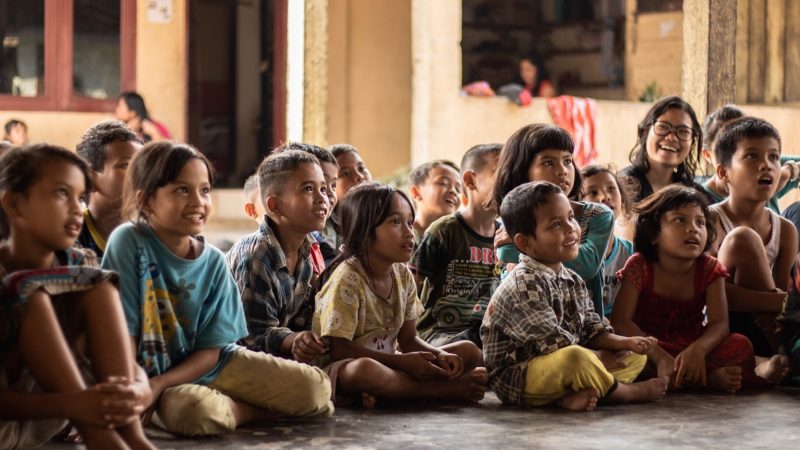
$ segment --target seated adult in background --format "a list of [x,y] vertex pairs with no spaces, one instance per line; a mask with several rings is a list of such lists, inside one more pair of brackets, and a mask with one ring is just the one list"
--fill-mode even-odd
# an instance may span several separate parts
[[135,92],[129,91],[119,95],[114,117],[126,123],[126,125],[141,136],[143,142],[171,140],[172,136],[166,126],[150,117],[142,96]]
[[525,90],[529,92],[532,97],[553,97],[557,95],[554,87],[550,80],[545,68],[540,58],[532,54],[521,57],[519,61],[519,67],[520,77]]

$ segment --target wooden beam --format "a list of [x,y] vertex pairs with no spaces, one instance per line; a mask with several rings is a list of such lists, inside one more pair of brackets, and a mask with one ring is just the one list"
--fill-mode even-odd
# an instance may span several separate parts
[[765,102],[770,103],[783,102],[784,86],[785,50],[786,20],[786,0],[769,0],[767,3],[767,24],[766,29],[767,39],[765,93]]
[[750,16],[749,39],[750,43],[749,52],[749,75],[748,102],[757,103],[763,103],[765,99],[766,61],[766,53],[767,49],[766,40],[766,0],[750,0]]
[[304,5],[305,28],[304,33],[304,76],[303,119],[303,135],[304,141],[323,146],[328,145],[327,137],[328,75],[328,0],[306,1]]
[[736,87],[735,102],[739,104],[747,103],[748,99],[749,85],[749,34],[750,18],[749,14],[750,0],[737,0],[737,9],[736,58]]
[[790,102],[800,100],[800,64],[800,2],[796,1],[787,1],[786,6],[785,65],[784,70],[785,77],[784,94],[784,101]]

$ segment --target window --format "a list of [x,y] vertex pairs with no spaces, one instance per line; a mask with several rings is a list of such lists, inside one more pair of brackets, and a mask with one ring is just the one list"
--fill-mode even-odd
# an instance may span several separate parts
[[135,89],[135,24],[136,0],[0,0],[0,37],[2,44],[0,55],[0,109],[68,111],[113,111],[117,97],[122,91]]

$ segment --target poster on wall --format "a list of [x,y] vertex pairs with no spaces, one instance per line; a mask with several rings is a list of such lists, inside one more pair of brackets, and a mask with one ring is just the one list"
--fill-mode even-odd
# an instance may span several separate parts
[[173,18],[173,0],[147,0],[147,19],[149,23],[157,23],[164,24],[171,23]]

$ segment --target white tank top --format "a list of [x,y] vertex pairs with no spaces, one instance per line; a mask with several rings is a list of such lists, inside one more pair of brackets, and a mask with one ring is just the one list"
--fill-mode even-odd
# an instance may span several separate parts
[[[780,216],[770,209],[766,208],[770,215],[771,231],[769,239],[765,247],[770,268],[773,268],[779,252],[780,244]],[[727,215],[719,203],[709,206],[709,209],[717,214],[722,228],[726,234],[731,232],[736,226]]]

